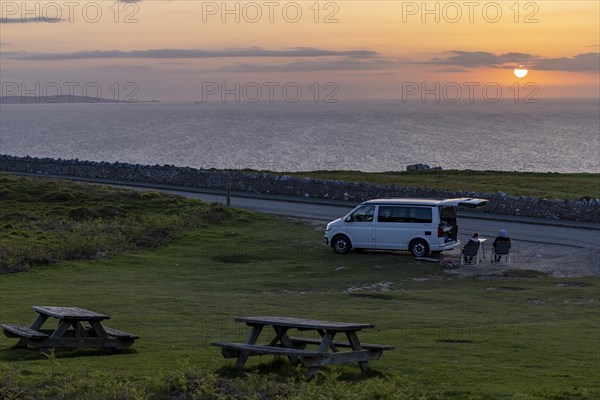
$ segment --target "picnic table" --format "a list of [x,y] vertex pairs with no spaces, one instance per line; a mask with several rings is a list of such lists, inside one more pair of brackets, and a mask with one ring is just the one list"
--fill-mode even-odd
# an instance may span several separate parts
[[[361,343],[358,337],[358,332],[364,329],[374,328],[373,324],[338,322],[284,317],[258,316],[260,317],[239,317],[234,320],[245,323],[251,328],[246,343],[218,342],[212,342],[213,346],[221,347],[222,354],[226,358],[237,358],[235,368],[243,368],[249,356],[266,355],[287,356],[294,365],[300,363],[305,367],[309,368],[308,376],[312,378],[317,372],[319,367],[334,364],[357,362],[363,372],[369,371],[369,361],[379,359],[384,350],[392,350],[393,346],[386,345]],[[274,334],[266,344],[257,344],[258,339],[265,326],[273,326]],[[312,331],[318,333],[319,337],[315,338],[299,336],[291,336],[287,333],[292,329],[299,331]],[[338,333],[345,334],[345,340],[341,341],[334,340]],[[306,349],[310,345],[317,349]],[[341,347],[350,350],[340,351]]]
[[[139,336],[103,326],[101,322],[110,318],[106,315],[76,307],[31,306],[39,315],[29,328],[13,324],[1,324],[2,329],[7,337],[20,339],[14,347],[21,348],[79,348],[87,347],[109,349],[125,348],[131,346]],[[54,329],[42,329],[43,324],[51,317],[58,319],[58,326]]]

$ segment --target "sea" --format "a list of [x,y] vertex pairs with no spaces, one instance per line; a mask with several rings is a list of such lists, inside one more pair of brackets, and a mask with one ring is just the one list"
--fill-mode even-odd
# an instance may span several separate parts
[[288,172],[320,170],[400,171],[412,164],[421,163],[446,169],[494,170],[543,172],[600,172],[600,104],[598,99],[541,99],[536,103],[492,102],[481,101],[448,103],[390,100],[341,101],[337,103],[267,103],[210,103],[176,102],[30,104],[0,104],[0,153],[9,155],[149,164],[165,164],[201,168],[270,170]]

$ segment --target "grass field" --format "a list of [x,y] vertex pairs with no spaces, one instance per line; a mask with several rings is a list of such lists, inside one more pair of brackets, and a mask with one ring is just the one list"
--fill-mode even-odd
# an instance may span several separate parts
[[179,233],[191,228],[230,218],[230,211],[223,207],[203,203],[179,197],[163,196],[154,191],[116,190],[110,187],[75,183],[67,181],[34,177],[19,177],[0,173],[0,273],[20,271],[36,265],[50,264],[61,260],[103,258],[112,255],[149,249],[165,243]]
[[582,173],[570,174],[498,171],[444,170],[442,171],[426,171],[422,172],[414,171],[369,173],[357,171],[322,171],[287,173],[285,174],[305,177],[358,182],[365,182],[382,185],[393,184],[401,186],[418,187],[456,191],[468,191],[484,193],[495,193],[499,191],[516,196],[530,196],[551,199],[557,198],[564,199],[578,199],[583,197],[600,198],[600,174]]
[[[406,253],[352,253],[342,257],[322,245],[322,230],[306,224],[230,209],[226,217],[208,220],[205,213],[190,216],[189,224],[160,247],[104,259],[65,261],[0,276],[0,322],[29,325],[35,317],[30,305],[61,305],[87,308],[111,315],[110,326],[140,335],[140,339],[126,353],[106,354],[93,351],[57,352],[56,358],[33,351],[11,349],[16,340],[0,337],[0,398],[161,399],[285,399],[390,399],[394,398],[473,399],[598,399],[600,390],[597,372],[600,358],[599,278],[559,279],[536,274],[488,279],[463,278],[445,273],[438,264],[416,262]],[[303,378],[305,371],[269,357],[251,358],[246,373],[231,371],[232,360],[226,360],[209,342],[217,340],[244,341],[247,330],[232,318],[244,315],[275,315],[374,323],[377,328],[363,333],[363,341],[395,345],[397,350],[386,352],[381,360],[372,363],[373,373],[363,377],[357,365],[324,368],[313,382]],[[83,185],[89,196],[106,195],[109,189]],[[160,194],[161,201],[176,204],[179,200]],[[96,217],[96,223],[105,224],[108,217]],[[391,291],[377,290],[384,281]],[[16,202],[12,207],[14,213],[20,205]]]

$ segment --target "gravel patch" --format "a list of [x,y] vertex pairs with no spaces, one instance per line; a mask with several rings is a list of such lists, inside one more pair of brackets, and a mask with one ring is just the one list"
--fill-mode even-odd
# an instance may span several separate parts
[[[527,270],[538,271],[556,277],[600,276],[600,250],[578,248],[578,247],[517,241],[514,241],[510,265],[495,265],[489,260],[491,249],[485,249],[488,251],[487,258],[477,266],[472,265],[462,266],[457,269],[448,270],[449,273],[465,276],[502,276],[509,270]],[[452,254],[451,258],[458,260],[458,254]]]

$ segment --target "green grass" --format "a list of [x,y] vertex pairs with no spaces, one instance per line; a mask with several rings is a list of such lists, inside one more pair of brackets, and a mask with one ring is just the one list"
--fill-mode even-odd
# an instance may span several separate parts
[[143,250],[160,246],[187,229],[231,218],[229,211],[223,207],[203,203],[180,197],[162,195],[154,191],[141,192],[129,190],[116,190],[109,187],[42,178],[30,178],[0,174],[0,273],[20,271],[33,266],[53,263],[64,260],[101,258],[118,254]]
[[381,185],[393,184],[401,186],[417,187],[455,191],[466,191],[488,193],[495,193],[499,191],[516,196],[530,196],[551,199],[557,198],[564,199],[578,199],[583,197],[600,198],[600,174],[585,173],[569,174],[502,171],[443,170],[418,172],[417,171],[368,173],[359,171],[320,171],[289,173],[285,173],[286,175],[356,182],[365,182]]
[[[438,264],[416,262],[406,253],[352,253],[343,257],[322,245],[322,229],[247,212],[228,209],[228,217],[208,221],[205,213],[192,216],[188,225],[164,244],[151,250],[101,259],[65,261],[0,276],[0,322],[29,325],[35,317],[31,305],[79,306],[111,315],[108,325],[141,336],[128,351],[111,354],[94,351],[57,351],[55,359],[31,350],[11,349],[16,340],[0,337],[0,398],[159,399],[213,398],[232,399],[390,399],[395,398],[468,399],[594,399],[600,396],[597,369],[600,356],[599,279],[595,277],[561,279],[513,272],[491,279],[462,278],[444,273]],[[377,329],[364,331],[360,338],[366,342],[395,345],[397,350],[385,352],[382,359],[371,363],[374,372],[364,377],[356,364],[323,368],[316,380],[306,381],[303,369],[291,367],[287,360],[252,357],[245,372],[232,371],[233,360],[224,359],[211,340],[245,341],[248,328],[233,321],[236,316],[275,315],[374,323]],[[346,290],[389,281],[392,291]],[[103,188],[109,205],[111,191],[118,197],[124,192]],[[19,203],[14,203],[13,212],[18,212]],[[178,202],[165,196],[162,201]]]
[[[257,216],[253,221],[228,223],[192,231],[168,246],[147,253],[116,257],[111,260],[70,262],[1,277],[0,321],[29,325],[34,317],[30,305],[78,306],[111,314],[111,326],[138,334],[141,338],[128,353],[103,356],[90,352],[74,356],[60,353],[54,375],[77,382],[76,378],[111,371],[111,379],[143,386],[160,378],[167,380],[172,371],[181,371],[184,363],[190,371],[218,372],[233,362],[222,358],[219,351],[208,344],[215,340],[245,341],[246,328],[233,322],[234,317],[244,315],[280,315],[375,323],[378,329],[363,333],[364,341],[396,345],[396,350],[385,353],[382,359],[371,364],[387,380],[406,380],[431,398],[531,398],[546,398],[566,392],[600,395],[596,374],[598,359],[598,278],[569,278],[580,285],[560,285],[565,279],[543,278],[462,279],[445,275],[437,264],[416,264],[407,254],[352,254],[342,257],[319,245],[321,234],[312,227]],[[49,383],[50,361],[33,351],[10,350],[14,340],[0,339],[0,363],[16,373],[24,388]],[[361,381],[358,366],[326,367],[326,374],[340,373],[347,378],[334,378],[352,386]],[[346,292],[349,287],[392,281],[392,291]],[[253,369],[271,359],[266,357],[248,362]],[[297,371],[272,380],[301,376]]]

